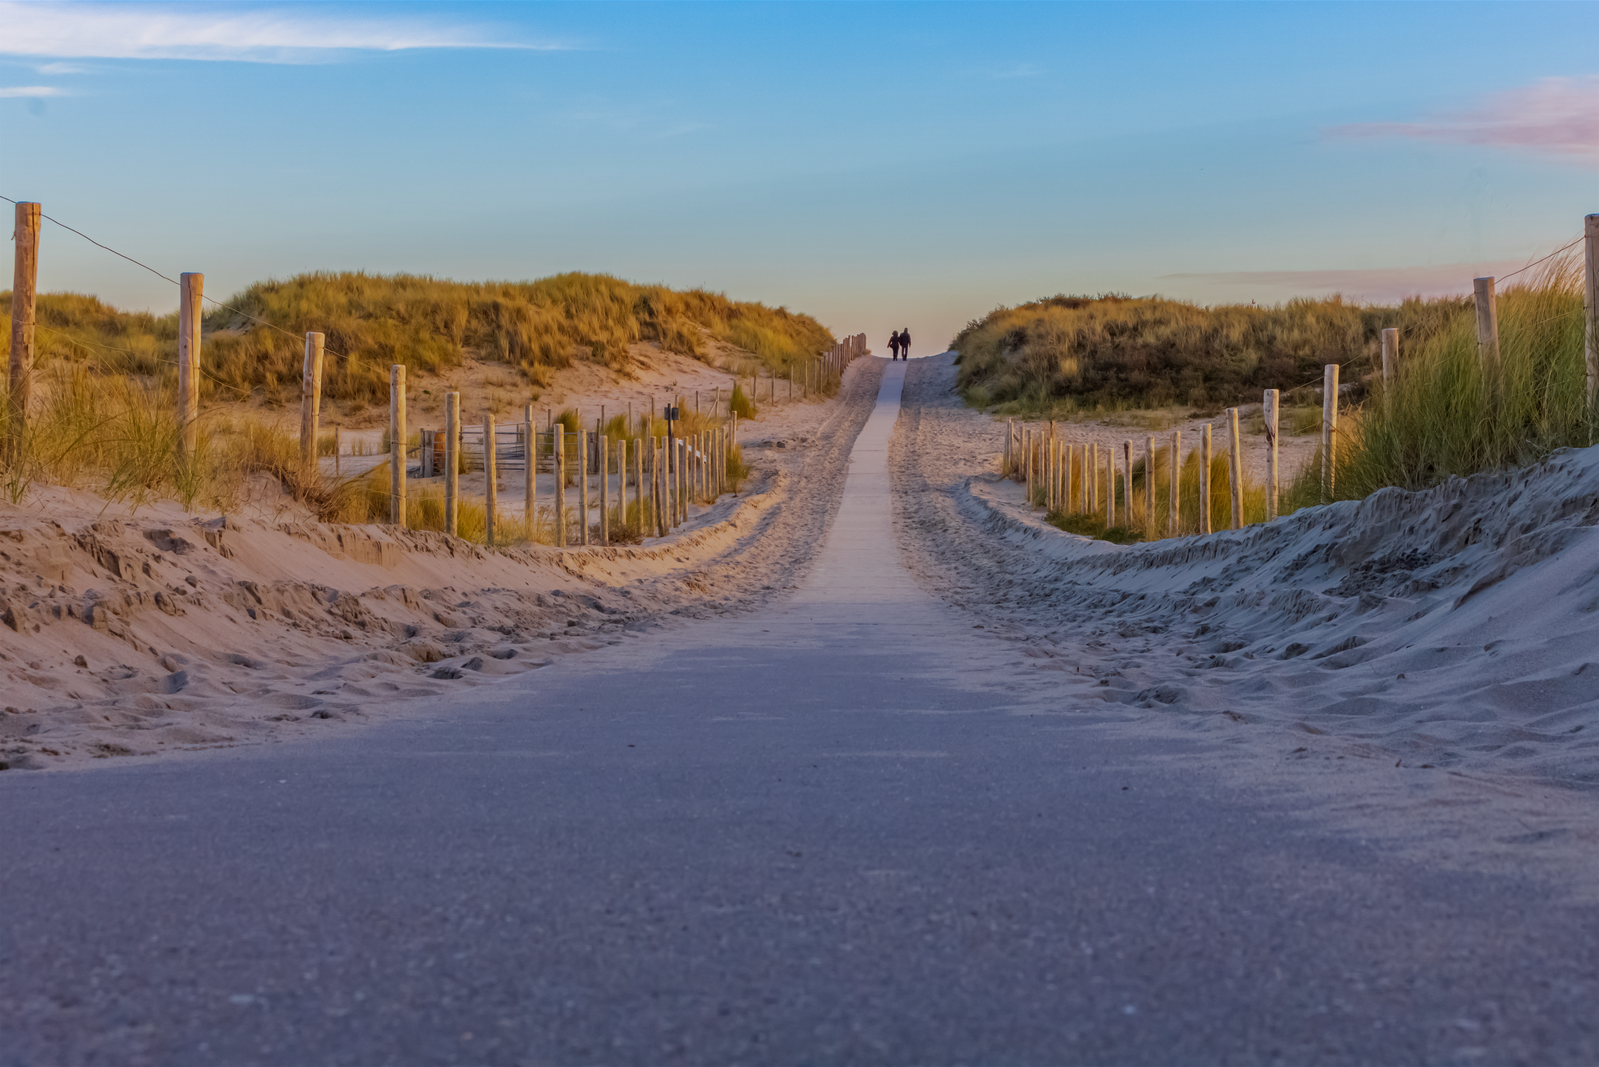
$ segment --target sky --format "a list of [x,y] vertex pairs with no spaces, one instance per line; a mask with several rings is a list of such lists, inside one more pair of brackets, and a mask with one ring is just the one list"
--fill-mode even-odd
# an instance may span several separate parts
[[[319,269],[422,273],[467,280],[528,279],[574,269],[719,292],[812,313],[839,336],[863,331],[880,354],[892,329],[909,327],[917,355],[940,351],[965,323],[995,308],[1057,293],[1155,293],[1213,304],[1341,293],[1364,301],[1467,290],[1476,274],[1504,274],[1576,237],[1599,197],[1599,3],[1160,3],[0,4],[0,191],[170,275],[198,270],[219,300],[257,280]],[[47,222],[41,246],[40,289],[91,292],[121,307],[171,311],[177,288]]]

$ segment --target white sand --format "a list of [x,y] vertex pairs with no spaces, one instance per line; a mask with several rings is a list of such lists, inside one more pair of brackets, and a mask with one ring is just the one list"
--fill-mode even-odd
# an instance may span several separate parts
[[[233,516],[193,515],[170,503],[135,511],[68,488],[38,488],[20,506],[0,505],[0,760],[12,768],[63,767],[94,759],[278,740],[408,712],[408,702],[547,665],[553,656],[612,644],[683,619],[742,612],[791,586],[807,565],[836,504],[849,446],[873,405],[881,363],[866,361],[851,368],[839,399],[764,405],[758,420],[742,422],[740,436],[752,474],[742,494],[693,510],[689,522],[670,536],[627,548],[515,548],[492,551],[437,534],[316,523],[272,489]],[[608,414],[650,395],[730,388],[732,376],[689,360],[662,356],[630,380],[584,364],[559,383],[559,405]]]

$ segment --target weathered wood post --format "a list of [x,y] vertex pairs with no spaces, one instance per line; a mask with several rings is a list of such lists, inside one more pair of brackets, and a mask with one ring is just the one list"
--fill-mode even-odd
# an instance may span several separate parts
[[333,425],[333,453],[335,469],[335,477],[340,478],[342,474],[341,469],[342,443],[342,427],[338,424]]
[[1181,446],[1181,431],[1174,431],[1171,444],[1168,528],[1169,536],[1174,538],[1180,535],[1180,484],[1183,461]]
[[1124,525],[1129,528],[1134,527],[1133,506],[1134,499],[1132,474],[1133,444],[1131,440],[1125,440],[1122,448],[1123,516]]
[[1243,527],[1243,490],[1242,457],[1240,448],[1239,411],[1236,407],[1228,409],[1229,459],[1229,469],[1232,529],[1237,530]]
[[555,474],[554,529],[554,544],[558,547],[565,547],[567,542],[567,529],[565,481],[566,464],[565,451],[565,434],[564,424],[552,424],[552,449]]
[[406,409],[406,369],[404,364],[395,364],[391,366],[390,443],[390,523],[402,527],[407,524]]
[[643,478],[644,463],[643,459],[645,442],[648,438],[639,437],[633,445],[634,479],[635,494],[639,516],[638,531],[641,539],[648,534],[648,521],[645,509],[645,484]]
[[590,534],[588,516],[590,507],[588,460],[588,443],[586,430],[580,427],[576,435],[579,494],[580,533],[578,543],[586,547],[590,542]]
[[1322,435],[1322,457],[1321,502],[1326,503],[1332,500],[1335,489],[1335,465],[1337,437],[1339,374],[1339,364],[1327,364],[1324,368]]
[[1599,409],[1599,214],[1590,214],[1585,217],[1584,238],[1586,333],[1586,377],[1591,443],[1593,439],[1593,425]]
[[43,207],[38,202],[19,202],[14,207],[14,270],[11,309],[11,342],[8,370],[8,418],[3,460],[8,464],[18,462],[23,454],[31,396],[31,388],[36,352],[36,315],[38,258]]
[[685,438],[679,438],[677,442],[678,455],[677,474],[677,483],[678,521],[679,525],[686,523],[689,511],[691,484],[687,467],[689,459],[689,441]]
[[1212,534],[1211,494],[1212,425],[1207,422],[1202,427],[1201,449],[1199,481],[1200,534]]
[[1493,277],[1474,278],[1474,302],[1476,317],[1479,356],[1485,385],[1491,393],[1497,395],[1500,388],[1500,360],[1495,281]]
[[444,532],[451,536],[458,536],[458,508],[460,453],[460,392],[447,392],[445,399],[446,404],[445,451],[445,503]]
[[1091,514],[1099,509],[1099,491],[1100,467],[1098,445],[1096,441],[1088,446],[1088,452],[1084,454],[1088,462],[1087,478],[1088,504],[1087,512]]
[[1116,446],[1108,446],[1106,452],[1106,530],[1113,528],[1116,524],[1117,499],[1116,494]]
[[599,484],[600,498],[599,502],[600,524],[600,545],[609,545],[609,437],[602,433],[598,438],[599,458]]
[[524,420],[522,426],[524,441],[524,507],[523,511],[525,535],[530,543],[536,542],[536,496],[537,450],[532,404],[526,404],[524,410]]
[[1033,449],[1031,428],[1024,426],[1023,433],[1024,457],[1024,481],[1026,497],[1029,510],[1033,508]]
[[[302,370],[302,401],[300,437],[301,464],[303,475],[309,477],[317,473],[319,465],[317,441],[319,430],[319,415],[324,344],[324,334],[317,332],[306,332]],[[393,395],[393,377],[391,372],[391,407]]]
[[490,546],[495,545],[495,520],[497,509],[497,462],[495,432],[495,422],[492,413],[486,413],[483,420],[485,488],[485,543]]
[[1155,481],[1156,461],[1155,438],[1150,434],[1146,438],[1145,461],[1145,499],[1146,511],[1144,523],[1145,534],[1152,536],[1155,531]]
[[1277,389],[1264,390],[1262,411],[1267,450],[1268,479],[1267,490],[1267,520],[1271,521],[1278,517],[1279,499],[1279,450],[1278,443],[1280,415],[1280,395]]
[[180,274],[180,306],[178,324],[178,390],[180,441],[180,454],[191,457],[196,450],[198,438],[198,408],[201,349],[201,321],[204,274],[187,272]]
[[1385,388],[1390,387],[1397,377],[1399,353],[1399,330],[1395,328],[1384,328],[1381,332],[1382,360],[1382,378]]

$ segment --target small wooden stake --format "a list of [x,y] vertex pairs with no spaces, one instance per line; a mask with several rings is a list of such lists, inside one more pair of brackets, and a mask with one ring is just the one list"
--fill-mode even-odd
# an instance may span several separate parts
[[1236,407],[1228,409],[1228,431],[1230,436],[1229,451],[1229,475],[1230,483],[1232,528],[1236,530],[1241,529],[1243,524],[1243,510],[1242,459],[1240,447],[1239,412]]
[[180,306],[178,324],[178,394],[181,455],[192,456],[197,446],[198,427],[197,423],[201,358],[201,321],[204,274],[183,272],[180,276]]
[[1382,378],[1385,388],[1391,386],[1395,380],[1398,371],[1399,347],[1399,330],[1395,328],[1386,328],[1381,331],[1382,361]]
[[1099,458],[1098,445],[1096,441],[1089,446],[1089,451],[1085,457],[1089,460],[1087,484],[1088,492],[1088,506],[1087,511],[1091,514],[1099,509]]
[[537,448],[532,404],[525,405],[523,428],[525,441],[524,449],[524,524],[527,540],[531,543],[536,541],[536,522]]
[[644,446],[646,439],[641,437],[635,441],[633,449],[634,477],[634,485],[639,515],[638,529],[640,538],[647,536],[648,528],[648,520],[645,508],[645,484],[643,478],[643,464]]
[[460,449],[460,392],[446,392],[445,463],[445,532],[451,536],[458,536],[458,510]]
[[1280,415],[1280,394],[1278,389],[1264,390],[1262,413],[1268,452],[1267,521],[1278,518],[1280,477],[1279,472],[1279,450],[1278,446]]
[[1200,475],[1200,534],[1212,534],[1211,495],[1212,427],[1207,421],[1202,428]]
[[609,541],[609,438],[602,433],[598,438],[599,459],[600,527],[600,545],[608,545]]
[[1479,355],[1486,386],[1496,394],[1499,388],[1500,357],[1495,280],[1492,276],[1474,279],[1474,302],[1476,317]]
[[1155,438],[1151,435],[1146,437],[1145,463],[1145,497],[1146,511],[1144,525],[1146,536],[1154,534],[1155,528],[1155,477],[1156,461]]
[[[306,332],[302,372],[302,403],[300,437],[301,463],[303,474],[309,478],[317,472],[319,465],[317,441],[319,430],[319,415],[324,344],[324,334],[317,332]],[[393,399],[393,377],[391,372],[391,407]]]
[[31,388],[36,352],[36,314],[38,258],[43,207],[37,202],[20,202],[15,205],[14,243],[14,271],[11,310],[12,317],[8,374],[8,417],[4,456],[7,464],[17,462],[23,454],[31,397]]
[[590,507],[588,465],[588,444],[586,430],[580,429],[577,434],[579,501],[580,527],[579,544],[585,546],[590,543],[590,530],[588,516]]
[[391,368],[390,455],[391,523],[404,528],[407,522],[406,413],[406,367],[402,364],[393,364]]
[[486,413],[483,422],[484,447],[485,495],[485,543],[490,546],[495,545],[495,520],[497,509],[497,462],[495,434],[495,423],[492,413]]
[[1133,445],[1131,439],[1124,442],[1122,451],[1123,513],[1123,524],[1129,528],[1134,526],[1133,514],[1132,449]]
[[1338,417],[1339,364],[1329,364],[1324,367],[1322,439],[1322,461],[1321,502],[1326,503],[1332,500],[1335,489],[1336,436]]

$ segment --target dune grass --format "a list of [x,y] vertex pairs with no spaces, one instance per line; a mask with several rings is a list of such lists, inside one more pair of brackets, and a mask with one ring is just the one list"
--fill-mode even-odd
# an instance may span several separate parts
[[1279,306],[1229,305],[1208,308],[1175,300],[1108,295],[1097,297],[1058,296],[996,311],[967,325],[950,344],[958,353],[958,385],[971,405],[1030,418],[1068,417],[1075,413],[1184,405],[1201,410],[1258,401],[1263,388],[1290,389],[1319,381],[1325,363],[1355,364],[1364,372],[1380,346],[1380,330],[1397,325],[1414,344],[1450,327],[1470,300],[1409,300],[1398,306],[1356,305],[1335,297],[1319,300],[1293,300]]

